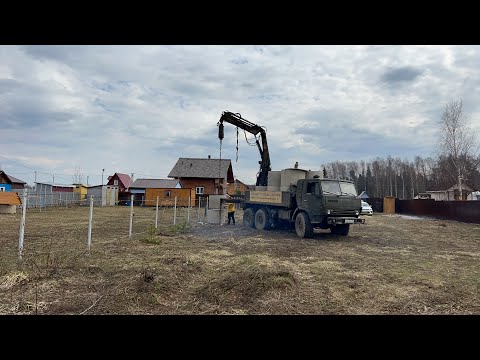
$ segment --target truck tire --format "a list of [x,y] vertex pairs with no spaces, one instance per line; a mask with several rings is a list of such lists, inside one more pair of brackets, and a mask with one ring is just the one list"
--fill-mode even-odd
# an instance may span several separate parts
[[340,225],[337,225],[332,227],[331,229],[331,233],[335,235],[346,236],[348,235],[349,231],[350,224],[344,224]]
[[264,209],[258,209],[255,215],[255,227],[259,230],[269,230],[270,228],[270,221],[268,217],[268,212]]
[[247,208],[244,212],[243,216],[243,220],[244,226],[252,228],[254,228],[255,225],[254,216],[255,218],[253,210],[251,208]]
[[313,235],[313,226],[312,226],[307,213],[303,212],[301,212],[296,216],[295,221],[295,228],[297,235],[301,238],[311,238]]

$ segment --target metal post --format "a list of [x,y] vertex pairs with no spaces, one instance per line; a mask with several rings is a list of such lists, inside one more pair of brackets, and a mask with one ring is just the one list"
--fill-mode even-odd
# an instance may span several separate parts
[[219,225],[222,225],[222,203],[221,199],[222,201],[221,197],[219,200],[220,200],[219,218]]
[[159,228],[158,227],[158,208],[159,200],[159,196],[157,196],[156,206],[155,219],[155,229]]
[[189,196],[188,206],[187,211],[187,222],[189,225],[190,221],[190,213],[191,201],[191,197]]
[[132,234],[133,218],[133,203],[134,195],[131,195],[131,200],[130,209],[131,207],[130,215],[130,219],[129,234],[129,238],[131,238]]
[[18,256],[19,261],[22,261],[22,255],[24,238],[25,220],[26,216],[27,194],[27,189],[24,189],[23,199],[22,208],[22,220],[20,225],[19,244],[19,258]]
[[90,250],[91,244],[91,236],[92,228],[93,210],[93,196],[91,196],[90,199],[90,211],[89,216],[88,235],[88,241],[87,246],[88,250]]
[[200,222],[200,214],[199,216],[200,211],[200,207],[201,197],[198,197],[198,203],[197,218],[197,222]]
[[177,196],[175,196],[174,211],[174,225],[176,225],[176,219],[177,203]]

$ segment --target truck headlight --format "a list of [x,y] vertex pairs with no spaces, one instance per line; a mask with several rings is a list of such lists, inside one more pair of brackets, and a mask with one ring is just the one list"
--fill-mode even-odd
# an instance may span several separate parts
[[355,213],[358,217],[359,214],[359,211],[357,211],[359,210],[355,211]]
[[327,214],[330,215],[331,214],[331,210],[327,210]]

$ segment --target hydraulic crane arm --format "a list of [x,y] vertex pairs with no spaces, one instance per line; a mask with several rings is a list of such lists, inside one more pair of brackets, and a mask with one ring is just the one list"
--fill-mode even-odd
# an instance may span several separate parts
[[[254,135],[256,140],[256,144],[261,156],[261,161],[259,161],[260,169],[257,179],[256,186],[267,186],[268,182],[268,173],[271,169],[270,157],[269,154],[265,129],[241,117],[241,115],[237,113],[233,113],[228,111],[224,111],[218,123],[219,129],[218,137],[221,141],[224,135],[223,122],[226,122],[238,127]],[[262,143],[261,145],[256,135],[260,133]]]

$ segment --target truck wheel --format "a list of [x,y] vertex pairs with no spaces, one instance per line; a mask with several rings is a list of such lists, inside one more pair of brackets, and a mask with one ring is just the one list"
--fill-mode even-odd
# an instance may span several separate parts
[[350,224],[344,224],[340,225],[337,225],[332,227],[331,229],[331,233],[335,235],[346,236],[348,235],[349,231]]
[[268,214],[266,210],[264,209],[258,209],[255,215],[255,227],[259,230],[268,230],[270,227],[270,222],[268,218]]
[[244,226],[248,227],[253,228],[255,223],[254,222],[254,214],[252,209],[250,208],[249,208],[245,210],[243,216],[243,220]]
[[295,229],[298,236],[302,238],[311,238],[313,235],[313,226],[312,226],[308,216],[305,212],[301,212],[296,216],[295,221]]

